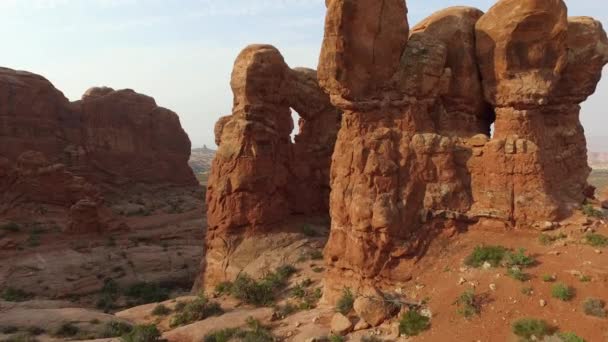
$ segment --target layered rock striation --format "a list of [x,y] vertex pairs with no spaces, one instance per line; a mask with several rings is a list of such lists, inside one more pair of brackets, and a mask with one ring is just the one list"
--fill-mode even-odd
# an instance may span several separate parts
[[[398,28],[400,32],[408,32],[404,1],[328,1],[325,35],[320,62],[320,82],[337,107],[344,110],[344,120],[335,147],[331,179],[331,235],[325,250],[325,258],[328,266],[325,296],[332,301],[346,285],[354,289],[404,282],[411,278],[416,260],[424,255],[429,243],[442,232],[468,226],[481,220],[495,220],[510,226],[529,226],[541,221],[556,221],[566,217],[584,201],[588,186],[585,136],[579,120],[580,103],[593,93],[607,59],[606,35],[599,23],[591,18],[569,18],[563,1],[528,1],[524,3],[502,0],[485,14],[473,8],[453,7],[434,14],[414,27],[405,41],[403,33],[389,42],[383,40]],[[353,74],[375,76],[366,83],[373,87],[360,90],[361,77],[354,81],[344,76]],[[382,61],[383,73],[365,62],[370,56]],[[351,34],[362,27],[375,34]],[[490,126],[493,122],[495,126],[490,138]],[[373,13],[392,13],[389,17]]]
[[[325,297],[332,302],[346,286],[360,293],[411,280],[417,262],[438,235],[460,231],[479,223],[493,222],[507,228],[525,228],[566,218],[593,193],[587,183],[589,172],[584,132],[579,119],[581,103],[594,92],[608,58],[608,40],[601,24],[589,17],[569,17],[563,0],[501,0],[485,14],[476,8],[452,7],[436,13],[409,29],[405,0],[328,0],[325,33],[316,79],[313,71],[290,70],[276,49],[269,46],[250,46],[238,57],[231,81],[235,98],[233,114],[220,120],[215,129],[220,148],[214,163],[208,193],[207,269],[204,277],[208,285],[235,275],[230,269],[230,254],[243,238],[267,233],[292,214],[324,210],[327,197],[327,191],[305,192],[309,189],[330,189],[329,202],[331,233],[324,253],[327,266]],[[300,134],[293,145],[289,138],[292,128],[289,107],[301,113]],[[342,112],[342,120],[336,137],[334,124]],[[325,150],[311,149],[313,145],[326,146]]]
[[[244,49],[237,58],[232,75],[231,84],[234,95],[234,104],[232,114],[220,119],[216,125],[215,131],[218,148],[209,179],[207,195],[207,210],[208,228],[206,238],[206,258],[203,264],[204,286],[211,287],[221,281],[233,278],[242,270],[233,264],[232,255],[243,239],[268,233],[285,221],[290,215],[327,213],[329,205],[329,167],[340,119],[340,112],[332,106],[327,95],[319,88],[314,69],[290,69],[277,49],[268,45],[253,45]],[[292,108],[300,115],[299,130],[292,143],[291,135],[294,127],[291,112]]]
[[124,193],[133,184],[172,186],[193,186],[197,184],[193,174],[187,163],[190,152],[190,141],[181,127],[176,113],[157,106],[153,98],[127,90],[114,91],[110,88],[92,88],[85,93],[80,101],[70,102],[47,80],[41,76],[26,72],[0,68],[0,168],[3,176],[0,183],[3,194],[0,203],[0,214],[17,219],[21,216],[35,215],[46,206],[64,208],[69,216],[68,230],[75,232],[100,231],[107,228],[106,217],[112,215],[104,205],[104,195]]

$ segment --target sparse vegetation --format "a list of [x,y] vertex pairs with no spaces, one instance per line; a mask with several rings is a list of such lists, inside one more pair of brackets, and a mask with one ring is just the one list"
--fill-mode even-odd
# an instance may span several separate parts
[[516,266],[521,268],[533,266],[536,262],[534,258],[526,254],[526,249],[521,248],[516,252],[507,252],[505,256],[505,265],[508,267],[514,267]]
[[524,282],[528,280],[529,279],[529,275],[522,271],[519,267],[515,266],[510,268],[507,271],[507,275],[512,278],[519,281]]
[[584,301],[583,306],[583,310],[586,315],[602,318],[607,318],[608,314],[607,310],[605,309],[606,303],[602,300],[595,298],[589,298]]
[[593,279],[590,276],[586,275],[581,275],[579,278],[580,281],[583,282],[589,282]]
[[5,342],[38,342],[39,340],[34,336],[33,336],[26,332],[22,332],[18,334],[10,337],[2,341]]
[[246,274],[240,274],[233,283],[224,283],[219,290],[227,291],[236,298],[246,303],[258,306],[267,306],[273,303],[276,297],[277,292],[283,289],[287,284],[288,278],[297,271],[293,266],[285,265],[276,269],[276,271],[268,274],[260,281],[256,281]]
[[125,291],[125,295],[129,297],[133,300],[135,305],[139,305],[163,301],[168,299],[169,295],[169,290],[160,286],[159,284],[142,282],[131,286]]
[[339,335],[330,335],[328,338],[330,342],[341,342],[345,341],[344,337],[343,337]]
[[316,273],[320,273],[324,271],[325,269],[322,267],[316,267],[312,268],[312,271]]
[[14,326],[4,326],[0,328],[0,332],[3,334],[12,334],[17,332],[18,330],[18,328]]
[[200,297],[190,302],[186,303],[183,307],[178,310],[176,308],[176,314],[172,318],[170,324],[171,327],[175,327],[185,325],[208,318],[212,316],[220,315],[224,312],[218,303],[210,301],[202,295]]
[[153,309],[152,314],[152,315],[159,316],[165,316],[171,313],[171,311],[169,308],[162,304],[159,304]]
[[571,300],[574,296],[574,289],[563,283],[558,283],[552,286],[552,297],[563,301],[567,301]]
[[322,251],[318,250],[312,250],[309,255],[311,260],[319,260],[323,259],[323,256]]
[[247,328],[235,328],[225,329],[208,334],[204,337],[203,342],[226,342],[236,340],[250,342],[274,342],[275,339],[271,332],[258,321],[250,317],[247,321]]
[[316,237],[319,235],[317,231],[311,226],[307,224],[303,224],[305,225],[302,225],[301,230],[302,234],[308,237]]
[[26,292],[22,290],[13,288],[11,287],[6,287],[0,294],[0,298],[6,301],[11,302],[21,302],[26,301],[32,298],[32,294]]
[[31,326],[26,329],[26,330],[28,333],[34,336],[37,336],[42,334],[46,332],[45,329],[42,328],[37,326]]
[[481,310],[481,301],[479,297],[471,290],[467,290],[460,295],[456,302],[458,309],[458,313],[467,318],[480,314]]
[[217,295],[230,294],[232,286],[232,283],[230,282],[226,281],[218,284],[215,288],[215,293],[219,294]]
[[8,232],[13,232],[11,233],[19,232],[21,228],[17,223],[13,222],[10,222],[0,225],[0,230],[2,230]]
[[593,205],[589,204],[585,204],[581,209],[583,213],[584,214],[589,217],[600,218],[604,218],[605,216],[602,210],[600,210],[596,209]]
[[544,276],[543,274],[542,280],[545,282],[554,282],[556,279],[556,277],[552,275],[545,274]]
[[515,335],[527,341],[532,340],[542,340],[546,336],[551,335],[553,329],[548,325],[545,321],[536,319],[527,318],[525,319],[521,319],[515,322],[512,327],[512,330]]
[[488,262],[491,266],[495,267],[499,267],[508,250],[502,246],[477,246],[472,253],[465,260],[465,264],[469,266],[477,268],[482,266],[484,263]]
[[382,342],[382,340],[374,336],[365,336],[360,340],[363,342]]
[[101,332],[101,338],[108,338],[119,337],[129,333],[133,330],[132,326],[126,323],[118,321],[112,321],[105,323]]
[[566,239],[567,235],[563,233],[559,233],[558,235],[540,234],[539,240],[540,244],[547,246],[550,245],[559,240]]
[[343,291],[342,295],[338,301],[336,305],[336,311],[342,313],[343,315],[347,315],[353,308],[353,303],[354,305],[355,298],[350,288],[344,288]]
[[52,334],[53,336],[66,338],[67,337],[72,337],[76,335],[80,332],[80,329],[75,325],[69,322],[66,322],[59,326]]
[[604,247],[608,246],[608,237],[605,236],[600,234],[587,234],[586,236],[586,240],[588,244],[594,247]]
[[562,342],[586,342],[586,340],[580,337],[574,333],[572,332],[566,332],[562,333],[559,333],[558,336],[560,338]]
[[29,236],[27,240],[26,239],[26,244],[30,247],[36,247],[40,246],[40,235],[38,232],[32,231]]
[[417,311],[413,310],[410,310],[401,317],[399,324],[399,332],[404,335],[409,336],[416,336],[430,328],[430,318],[422,315]]
[[298,311],[298,308],[289,302],[283,305],[279,305],[275,306],[274,311],[274,313],[278,318],[283,319],[289,316]]
[[161,334],[155,325],[137,325],[128,333],[124,334],[121,338],[121,342],[156,342],[160,341]]
[[112,279],[109,278],[104,280],[104,285],[101,290],[99,299],[97,300],[96,307],[101,310],[105,312],[109,312],[115,308],[115,302],[118,297],[119,293],[119,287],[117,283]]
[[[477,268],[481,267],[486,263],[494,267],[505,266],[511,268],[515,267],[522,268],[531,267],[537,262],[532,256],[526,255],[525,249],[521,248],[514,252],[502,246],[477,246],[474,250],[465,260],[465,265]],[[519,274],[515,274],[515,276],[520,276]]]

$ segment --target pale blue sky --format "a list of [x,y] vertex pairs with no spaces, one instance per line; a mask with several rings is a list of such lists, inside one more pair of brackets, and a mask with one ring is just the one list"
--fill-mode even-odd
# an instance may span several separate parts
[[[71,100],[78,99],[88,87],[104,85],[119,88],[131,88],[156,98],[158,103],[177,112],[194,146],[213,145],[213,125],[219,117],[230,113],[232,99],[229,82],[233,61],[241,49],[250,43],[268,43],[277,46],[282,52],[290,66],[316,67],[321,42],[325,8],[323,0],[0,0],[0,35],[2,39],[2,57],[0,65],[16,69],[27,70],[44,75]],[[595,95],[584,105],[583,122],[589,136],[607,136],[608,80],[604,80]],[[490,0],[408,0],[410,23],[413,25],[436,10],[453,5],[467,5],[486,10],[495,2]],[[571,15],[592,15],[608,26],[608,3],[604,0],[566,0]]]

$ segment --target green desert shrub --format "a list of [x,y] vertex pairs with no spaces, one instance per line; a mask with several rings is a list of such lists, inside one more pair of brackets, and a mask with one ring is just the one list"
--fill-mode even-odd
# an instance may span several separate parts
[[169,308],[162,304],[158,304],[153,310],[152,313],[152,315],[157,316],[165,316],[171,313],[171,311]]
[[20,289],[16,289],[11,287],[6,287],[8,288],[3,289],[1,293],[0,294],[0,298],[1,298],[6,301],[11,302],[21,302],[26,301],[32,298],[32,294],[26,292]]
[[130,324],[118,321],[112,321],[105,323],[102,329],[100,334],[102,338],[111,338],[118,337],[122,336],[131,332],[133,328]]
[[28,333],[34,336],[37,336],[42,334],[46,332],[46,330],[40,327],[36,326],[31,326],[26,329],[26,330]]
[[17,223],[13,222],[10,222],[0,225],[0,230],[2,230],[13,233],[18,232],[22,229],[21,228]]
[[330,342],[343,342],[345,341],[344,337],[343,337],[339,335],[331,335],[327,337]]
[[552,297],[563,301],[567,301],[571,300],[574,296],[574,289],[563,283],[558,283],[552,286]]
[[533,266],[537,262],[534,258],[526,254],[526,249],[521,248],[516,252],[512,252],[510,251],[506,253],[504,262],[507,267],[512,267],[516,266],[521,268]]
[[52,334],[53,336],[66,338],[67,337],[72,337],[76,335],[80,332],[80,329],[75,325],[69,322],[65,322],[56,329]]
[[606,303],[600,299],[594,298],[587,298],[583,303],[583,310],[586,315],[602,318],[604,318],[608,316],[607,310],[605,309]]
[[604,218],[605,216],[602,210],[600,210],[596,209],[593,205],[589,204],[586,204],[582,206],[582,213],[589,217],[600,218]]
[[178,311],[175,314],[172,318],[170,323],[171,327],[183,326],[198,321],[203,320],[209,317],[220,315],[224,312],[218,303],[210,301],[206,298],[202,296],[192,301],[187,303]]
[[350,288],[345,288],[344,290],[343,288],[342,296],[341,296],[336,304],[336,311],[342,313],[343,315],[347,315],[353,308],[355,298]]
[[504,257],[508,250],[502,246],[477,246],[469,256],[465,260],[465,264],[469,266],[478,268],[487,262],[494,267],[500,266],[502,262]]
[[409,336],[416,336],[430,328],[430,318],[422,315],[417,311],[413,310],[410,310],[401,317],[399,324],[399,332],[404,335]]
[[608,246],[608,237],[605,236],[600,234],[587,234],[585,238],[588,244],[594,247],[604,247]]
[[540,244],[546,246],[548,246],[559,240],[561,240],[567,238],[567,235],[563,233],[560,233],[556,235],[542,234],[540,235],[539,240]]
[[4,326],[0,327],[0,333],[5,334],[11,334],[16,333],[19,329],[15,326]]
[[155,325],[137,325],[128,333],[124,334],[121,338],[121,342],[159,342],[161,335],[158,329]]
[[458,313],[467,318],[480,314],[481,310],[481,299],[471,290],[467,290],[460,295],[456,302],[458,309]]
[[561,340],[563,342],[586,342],[586,340],[580,337],[576,334],[572,332],[562,332],[564,333],[559,333],[558,336]]
[[240,274],[230,287],[230,294],[243,302],[257,306],[266,306],[270,305],[275,301],[277,293],[281,290],[286,287],[288,278],[297,270],[292,266],[287,265],[277,268],[275,272],[268,273],[263,279],[257,281],[246,274]]
[[258,321],[250,317],[247,320],[247,328],[233,328],[220,330],[209,334],[204,337],[203,342],[223,342],[234,341],[257,342],[273,342],[276,340],[269,330]]
[[139,305],[163,301],[169,299],[169,290],[160,286],[159,284],[151,283],[141,282],[136,284],[135,284],[126,289],[125,295],[136,302],[133,304]]
[[516,267],[512,267],[507,270],[507,275],[512,278],[519,281],[523,282],[528,280],[529,279],[529,275],[522,271],[519,267],[515,266]]
[[548,325],[545,321],[536,319],[528,318],[524,318],[526,319],[521,319],[513,323],[512,328],[513,333],[517,336],[527,341],[533,339],[538,340],[542,340],[546,336],[551,335],[553,329]]

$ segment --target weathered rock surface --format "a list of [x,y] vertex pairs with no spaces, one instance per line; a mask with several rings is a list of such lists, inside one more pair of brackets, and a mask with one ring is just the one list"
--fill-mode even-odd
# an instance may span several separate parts
[[115,91],[110,88],[92,88],[85,93],[82,100],[71,103],[48,81],[42,77],[31,73],[0,68],[0,167],[2,196],[0,202],[0,214],[16,219],[38,214],[36,210],[47,210],[49,206],[61,208],[73,219],[68,229],[73,232],[101,231],[107,228],[106,216],[111,215],[110,211],[103,208],[104,197],[108,194],[123,193],[135,184],[178,186],[194,186],[196,181],[187,163],[190,151],[190,143],[175,113],[157,106],[153,99],[130,90]]
[[[600,23],[588,17],[567,18],[567,8],[562,0],[501,0],[485,14],[475,8],[453,7],[434,14],[409,30],[405,0],[370,1],[328,0],[324,40],[318,68],[318,82],[336,108],[343,113],[331,161],[329,207],[332,229],[325,251],[326,273],[324,298],[332,303],[347,286],[357,293],[410,280],[416,262],[426,253],[431,242],[440,235],[449,235],[481,222],[504,227],[530,227],[539,222],[556,222],[569,216],[590,194],[584,132],[579,120],[580,103],[593,93],[608,60],[607,37]],[[308,194],[293,200],[291,181],[297,179],[296,194],[306,194],[306,186],[323,184],[323,173],[314,178],[294,176],[292,156],[296,156],[298,168],[306,170],[315,154],[290,153],[291,120],[287,118],[290,106],[302,114],[304,124],[311,122],[305,108],[298,109],[297,93],[302,101],[322,104],[316,113],[329,113],[331,108],[316,87],[313,76],[291,71],[275,49],[266,45],[246,48],[236,61],[232,82],[236,100],[232,117],[222,118],[215,127],[220,149],[213,168],[208,195],[211,234],[207,238],[208,255],[214,255],[216,265],[238,246],[238,241],[275,227],[292,213],[305,213]],[[327,134],[327,141],[333,141],[333,132],[321,121],[301,128],[302,136],[296,139],[296,152],[300,142],[310,145],[310,139]],[[312,115],[334,123],[335,114]],[[305,89],[291,84],[300,84],[313,84]],[[359,300],[361,315],[367,306]],[[212,272],[208,279],[222,279]],[[325,159],[329,154],[325,151],[317,155]],[[322,200],[327,193],[317,192]],[[227,270],[227,264],[215,269]],[[312,169],[324,170],[321,164]]]
[[407,41],[409,28],[406,17],[407,9],[404,0],[389,0],[385,1],[367,0],[354,1],[344,0],[326,0],[327,12],[325,24],[325,34],[320,59],[325,62],[319,64],[319,78],[321,86],[325,89],[332,89],[331,95],[342,97],[346,99],[353,100],[364,98],[381,90],[396,72],[404,48]]
[[353,323],[349,319],[349,318],[340,313],[335,313],[331,321],[331,332],[335,334],[343,336],[349,333],[353,328]]
[[[482,219],[495,220],[522,227],[537,221],[558,221],[584,201],[588,171],[584,136],[578,118],[579,103],[592,93],[606,60],[604,32],[599,24],[590,19],[568,19],[563,1],[528,1],[521,4],[503,0],[484,15],[478,10],[461,7],[447,9],[431,16],[413,28],[406,46],[401,39],[393,39],[387,51],[404,50],[399,64],[383,63],[384,67],[395,68],[394,76],[376,72],[372,66],[351,61],[364,59],[368,50],[362,48],[346,53],[336,52],[335,41],[355,41],[373,51],[373,44],[331,27],[365,27],[368,21],[383,22],[383,17],[368,9],[365,18],[354,16],[330,0],[326,20],[326,37],[319,66],[321,83],[335,105],[344,111],[344,119],[337,140],[332,164],[330,210],[332,221],[331,236],[324,253],[327,264],[325,299],[336,300],[344,286],[359,291],[376,284],[402,282],[410,279],[413,263],[424,254],[429,243],[443,231],[464,227]],[[337,82],[333,76],[354,74],[379,76],[369,84],[384,84],[383,88],[371,90],[345,81]],[[393,22],[394,26],[406,25],[405,11],[395,11],[403,16]],[[581,86],[568,84],[570,79],[579,77]],[[489,137],[490,124],[495,121],[495,134]]]
[[390,309],[385,301],[385,298],[377,291],[367,291],[367,292],[357,297],[352,307],[360,318],[371,326],[376,327],[385,321],[391,314]]
[[195,341],[201,341],[210,333],[224,329],[244,327],[247,321],[250,317],[259,321],[267,322],[271,318],[273,310],[270,308],[258,308],[256,309],[248,309],[227,313],[218,317],[213,317],[181,327],[172,330],[163,334],[163,338],[170,342]]
[[[329,167],[341,115],[331,104],[317,84],[315,71],[306,69],[290,69],[277,49],[268,45],[252,45],[243,50],[235,62],[231,83],[234,96],[234,106],[232,115],[221,118],[215,126],[216,140],[219,146],[208,182],[207,201],[208,229],[206,239],[207,256],[203,263],[205,281],[203,286],[212,288],[216,283],[234,277],[241,270],[232,267],[233,257],[243,239],[270,232],[293,214],[310,214],[327,213],[329,194]],[[290,108],[296,110],[301,117],[299,124],[300,129],[293,144],[290,136],[294,127]]]

